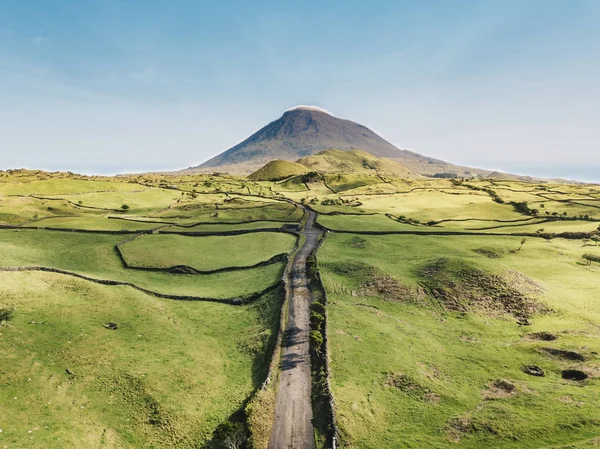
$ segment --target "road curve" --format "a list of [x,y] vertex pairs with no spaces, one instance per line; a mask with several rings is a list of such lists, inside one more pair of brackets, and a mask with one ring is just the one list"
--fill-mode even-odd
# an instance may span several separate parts
[[310,314],[309,307],[314,297],[308,285],[307,272],[307,258],[317,247],[322,231],[315,227],[316,212],[305,208],[308,213],[308,218],[302,232],[306,237],[306,241],[291,262],[288,297],[288,319],[284,333],[281,364],[280,368],[281,372],[278,390],[275,419],[269,443],[269,449],[315,449],[314,434],[312,420],[311,387],[311,366],[309,340],[310,324],[309,320]]

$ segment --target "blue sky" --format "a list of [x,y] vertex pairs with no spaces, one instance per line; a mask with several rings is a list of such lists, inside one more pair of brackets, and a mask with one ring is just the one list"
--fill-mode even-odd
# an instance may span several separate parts
[[560,176],[600,181],[600,26],[600,0],[378,1],[326,1],[280,2],[155,0],[135,1],[0,0],[0,168],[25,167],[107,173],[179,168],[195,165],[235,144],[295,104],[316,104],[340,116],[365,124],[396,145],[456,163],[536,175]]

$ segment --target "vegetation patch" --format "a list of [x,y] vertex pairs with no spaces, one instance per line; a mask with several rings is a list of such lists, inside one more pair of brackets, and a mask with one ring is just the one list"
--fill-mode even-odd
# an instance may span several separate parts
[[365,248],[367,244],[367,241],[363,238],[359,236],[353,236],[351,240],[351,246],[355,248]]
[[248,179],[255,181],[279,181],[293,176],[305,174],[309,171],[308,168],[301,164],[294,162],[283,160],[275,160],[270,162],[248,176]]
[[421,278],[421,282],[446,309],[451,311],[466,312],[474,310],[487,315],[497,316],[503,314],[509,314],[519,318],[526,318],[536,314],[548,312],[549,308],[530,295],[538,294],[543,290],[536,283],[518,272],[510,271],[502,275],[493,274],[471,266],[459,259],[440,258],[430,262],[420,269],[417,274]]
[[12,317],[14,312],[12,308],[11,308],[4,307],[0,308],[0,322],[4,322],[9,321]]
[[485,256],[492,259],[496,259],[501,258],[504,256],[505,252],[504,250],[496,248],[488,247],[484,247],[480,248],[477,248],[472,251]]
[[388,373],[385,381],[385,385],[399,390],[407,394],[423,397],[432,391],[426,388],[421,385],[416,381],[412,377],[402,373]]
[[373,277],[383,275],[382,271],[376,267],[359,261],[346,260],[346,261],[322,264],[328,271],[340,276],[351,278],[360,284],[370,281]]
[[548,332],[536,332],[534,333],[530,333],[525,335],[525,338],[533,340],[552,341],[558,339],[558,335]]
[[585,361],[585,357],[581,354],[577,352],[573,351],[547,347],[542,347],[544,348],[540,348],[541,351],[547,354],[561,359],[573,361]]
[[582,256],[586,261],[589,266],[592,262],[600,263],[600,257],[599,255],[586,253]]
[[420,302],[425,300],[426,294],[422,288],[413,288],[403,284],[394,278],[388,275],[377,275],[362,283],[359,292],[359,296],[378,296],[388,301],[393,301],[406,302],[410,301],[415,302]]
[[518,391],[516,385],[509,381],[502,379],[497,379],[492,382],[489,385],[482,393],[483,398],[487,400],[500,399],[511,397],[515,396]]

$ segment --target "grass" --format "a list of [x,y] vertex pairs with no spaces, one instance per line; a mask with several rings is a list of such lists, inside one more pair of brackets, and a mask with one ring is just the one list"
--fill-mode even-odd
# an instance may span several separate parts
[[[249,306],[237,307],[208,303],[196,303],[160,300],[123,287],[107,287],[48,273],[0,273],[0,303],[14,308],[13,317],[6,326],[0,327],[0,405],[1,425],[0,444],[10,447],[46,448],[51,447],[163,447],[196,448],[210,441],[214,429],[240,408],[264,377],[279,315],[279,294],[271,294]],[[108,322],[118,323],[118,330],[108,330],[102,326]]]
[[[568,443],[593,438],[600,430],[600,407],[595,399],[600,389],[597,379],[593,378],[582,385],[561,379],[559,370],[572,367],[600,374],[600,333],[594,323],[600,318],[600,308],[594,299],[600,291],[596,278],[600,268],[580,265],[581,243],[557,239],[547,242],[537,239],[528,239],[522,250],[511,254],[520,244],[519,239],[510,237],[478,237],[361,236],[361,245],[353,244],[353,235],[329,235],[318,256],[329,298],[329,328],[333,391],[344,448],[406,447],[538,447]],[[442,256],[495,273],[515,269],[544,286],[546,292],[540,299],[556,312],[534,317],[530,328],[519,327],[511,317],[494,317],[472,311],[465,315],[444,311],[436,301],[418,292],[419,268]],[[377,294],[361,295],[361,285],[366,279],[384,275],[391,276],[412,291],[406,299],[394,300]],[[586,355],[586,362],[571,362],[549,357],[538,349],[549,345],[578,351]],[[514,395],[489,399],[492,383],[503,378],[516,388]],[[561,336],[554,344],[525,339],[524,333],[547,330]],[[546,371],[546,377],[538,378],[526,375],[520,369],[523,364],[540,364]],[[483,247],[493,248],[503,257],[494,260],[473,250]],[[393,376],[401,376],[402,382],[392,382]]]
[[[328,332],[334,397],[342,448],[422,447],[493,448],[592,448],[600,434],[600,346],[599,265],[582,257],[600,258],[600,247],[593,241],[511,237],[499,236],[356,235],[331,232],[317,255],[328,298]],[[127,287],[103,286],[64,275],[34,272],[0,273],[0,447],[220,447],[212,439],[217,426],[241,419],[240,409],[250,412],[247,424],[256,447],[265,447],[272,427],[278,372],[267,389],[254,394],[265,378],[280,314],[282,291],[275,291],[246,306],[162,300]],[[303,209],[279,200],[282,196],[306,203],[323,213],[317,221],[330,229],[349,231],[470,231],[481,227],[492,233],[531,232],[592,232],[600,223],[578,219],[542,222],[552,215],[599,217],[600,190],[597,186],[491,180],[403,179],[391,177],[398,167],[356,153],[349,159],[334,152],[313,159],[314,167],[335,171],[304,183],[298,176],[281,182],[255,181],[229,175],[149,174],[107,178],[24,170],[0,173],[0,224],[103,230],[146,230],[161,227],[161,233],[139,237],[121,247],[129,263],[149,268],[186,264],[202,270],[251,265],[293,248],[295,236],[263,232],[231,236],[190,237],[168,234],[181,231],[210,232],[264,229],[302,221]],[[281,279],[284,263],[209,275],[183,275],[123,268],[114,246],[132,235],[0,229],[0,266],[44,265],[103,279],[126,281],[161,293],[221,298],[236,297],[263,290]],[[518,213],[512,205],[492,201],[495,194],[503,201],[525,202],[541,216],[533,217]],[[590,375],[583,383],[561,378],[561,370],[578,369]],[[523,365],[539,365],[547,376],[533,377],[522,372]],[[546,342],[530,336],[536,333],[550,333],[558,338]],[[70,200],[47,200],[6,195],[36,195]],[[91,208],[118,209],[125,203],[129,209],[121,212]],[[115,331],[103,327],[109,322],[118,324]],[[519,326],[524,314],[531,326]],[[584,360],[565,359],[571,353]]]
[[121,250],[129,266],[168,268],[178,265],[186,265],[202,271],[213,270],[227,267],[244,266],[252,265],[269,259],[277,254],[286,253],[292,250],[297,238],[292,234],[263,232],[265,233],[225,236],[190,237],[175,235],[146,235],[129,242],[121,246]]
[[44,231],[30,230],[10,231],[0,231],[1,266],[22,266],[41,265],[75,272],[98,278],[131,282],[142,287],[163,293],[205,297],[224,298],[240,296],[263,290],[280,279],[284,264],[278,263],[249,270],[237,271],[198,276],[186,275],[175,275],[159,272],[149,272],[124,269],[115,252],[114,246],[125,237],[120,235],[84,234],[55,231]]
[[81,215],[81,211],[74,206],[64,201],[55,201],[41,200],[33,198],[13,197],[0,197],[0,223],[11,225],[23,225],[35,220],[46,217],[67,216],[76,216]]
[[[166,219],[172,218],[193,220],[205,222],[227,222],[252,221],[256,220],[261,221],[277,220],[288,221],[299,221],[303,214],[302,210],[287,203],[271,201],[267,202],[240,198],[224,202],[210,203],[199,197],[199,199],[182,204],[175,205],[169,209],[156,214],[154,216]],[[199,201],[201,199],[205,201]]]
[[86,193],[75,195],[60,195],[60,197],[84,206],[89,206],[109,209],[120,210],[123,205],[128,205],[127,213],[143,214],[149,213],[163,209],[181,199],[180,193],[165,189],[143,189],[145,190],[134,192],[100,192]]
[[249,180],[258,181],[276,181],[291,177],[291,176],[300,175],[308,172],[308,169],[302,165],[294,162],[282,160],[276,160],[268,162],[268,163],[247,177]]
[[109,191],[132,192],[143,189],[143,187],[135,184],[110,180],[103,180],[99,181],[84,179],[75,179],[55,177],[45,180],[37,180],[37,175],[24,182],[19,179],[12,179],[7,182],[0,182],[0,195],[63,195],[111,190]]

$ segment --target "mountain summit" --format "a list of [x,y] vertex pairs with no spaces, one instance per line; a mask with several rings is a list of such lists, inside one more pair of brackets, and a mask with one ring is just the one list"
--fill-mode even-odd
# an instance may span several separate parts
[[190,167],[190,171],[219,171],[233,173],[249,173],[275,159],[294,161],[330,149],[335,149],[344,151],[361,150],[378,157],[392,159],[418,173],[432,175],[444,172],[451,172],[461,175],[470,174],[469,169],[454,166],[439,160],[429,158],[413,152],[399,149],[368,128],[352,121],[339,118],[316,106],[297,106],[284,112],[280,118],[270,123],[240,143],[215,157],[196,167]]

